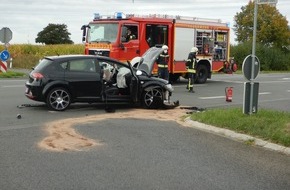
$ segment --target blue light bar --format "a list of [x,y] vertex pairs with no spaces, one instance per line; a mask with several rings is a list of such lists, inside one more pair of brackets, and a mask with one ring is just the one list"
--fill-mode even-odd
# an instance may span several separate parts
[[115,14],[116,16],[115,15],[116,19],[122,19],[123,17],[123,13],[122,12],[118,12]]

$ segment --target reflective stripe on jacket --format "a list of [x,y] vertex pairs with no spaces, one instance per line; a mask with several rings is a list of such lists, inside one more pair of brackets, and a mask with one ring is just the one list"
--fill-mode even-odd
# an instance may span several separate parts
[[168,68],[168,65],[158,64],[158,67],[163,68]]
[[194,69],[188,69],[186,70],[190,73],[196,73],[196,70]]
[[168,68],[168,63],[169,57],[168,53],[166,53],[162,52],[159,56],[159,58],[157,60],[158,67],[163,68]]
[[190,52],[188,56],[187,63],[186,61],[187,71],[190,73],[196,73],[196,54],[194,52]]

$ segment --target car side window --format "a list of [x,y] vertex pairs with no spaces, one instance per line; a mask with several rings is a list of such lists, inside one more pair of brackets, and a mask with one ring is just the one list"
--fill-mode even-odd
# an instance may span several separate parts
[[63,62],[59,64],[61,65],[60,66],[65,70],[69,69],[68,68],[68,62]]
[[73,60],[69,62],[69,70],[72,71],[91,72],[95,72],[100,70],[97,66],[96,68],[95,60],[93,59],[81,59],[79,60]]

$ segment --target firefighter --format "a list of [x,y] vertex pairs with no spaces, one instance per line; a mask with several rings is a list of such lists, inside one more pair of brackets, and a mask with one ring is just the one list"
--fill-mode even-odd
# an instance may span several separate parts
[[136,36],[134,34],[133,35],[131,30],[129,27],[127,30],[126,42],[127,42],[131,40],[136,39]]
[[159,56],[157,60],[158,70],[158,77],[162,78],[166,80],[169,80],[168,62],[169,60],[168,50],[168,46],[167,45],[163,45],[162,47],[163,51]]
[[189,76],[188,77],[188,83],[187,87],[188,91],[194,93],[193,86],[195,80],[196,70],[196,65],[197,67],[196,60],[196,56],[198,52],[198,48],[194,47],[193,47],[190,52],[188,56],[188,58],[186,64],[187,71]]

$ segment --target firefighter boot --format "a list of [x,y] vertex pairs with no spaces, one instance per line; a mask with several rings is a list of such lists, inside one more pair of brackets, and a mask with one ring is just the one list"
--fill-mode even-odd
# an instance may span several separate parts
[[195,93],[195,92],[192,87],[190,87],[188,92]]

